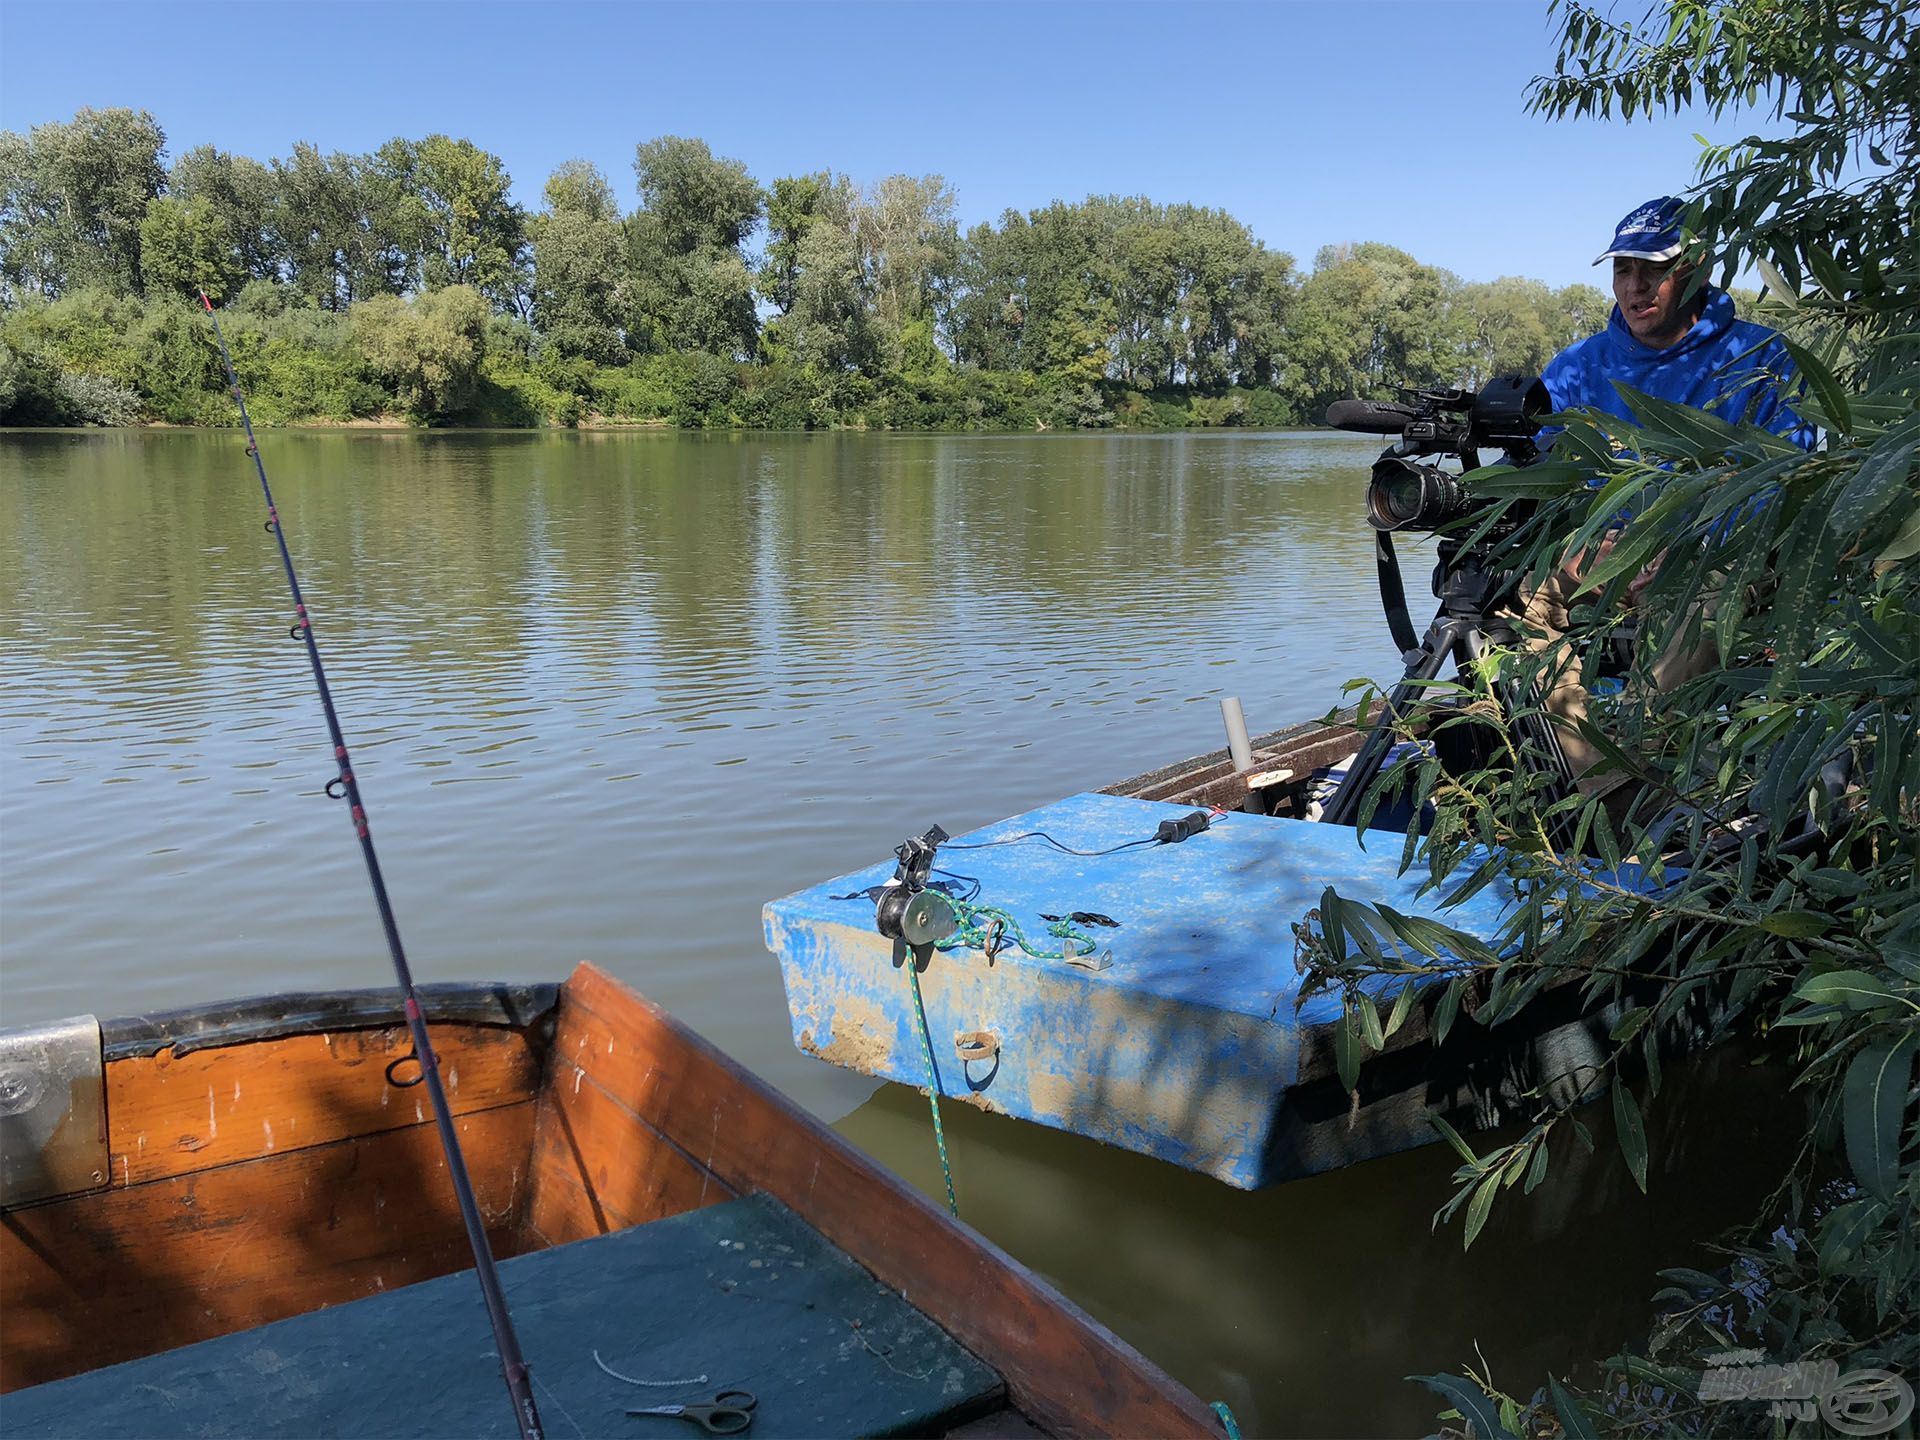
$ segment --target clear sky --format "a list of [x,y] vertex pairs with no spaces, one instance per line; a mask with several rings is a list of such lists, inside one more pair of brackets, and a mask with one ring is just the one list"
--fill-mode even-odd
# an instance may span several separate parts
[[204,142],[266,160],[304,138],[327,150],[368,151],[390,137],[449,132],[500,154],[529,208],[554,165],[577,156],[598,164],[631,207],[635,144],[665,133],[700,137],[761,180],[830,168],[867,183],[891,173],[943,174],[955,187],[962,226],[1060,200],[1107,192],[1224,208],[1306,267],[1322,244],[1380,239],[1474,281],[1521,273],[1558,285],[1607,282],[1591,265],[1626,210],[1692,181],[1698,132],[1728,140],[1732,124],[1690,115],[1648,122],[1544,121],[1524,113],[1526,81],[1551,69],[1554,50],[1545,0],[1431,0],[1427,3],[924,3],[920,4],[358,3],[28,3],[0,0],[0,128],[22,131],[87,106],[147,108],[164,126],[173,155]]

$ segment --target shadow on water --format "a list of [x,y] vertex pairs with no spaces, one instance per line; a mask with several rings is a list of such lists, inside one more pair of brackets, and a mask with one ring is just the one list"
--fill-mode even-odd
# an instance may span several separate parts
[[[963,1218],[1037,1270],[1203,1397],[1229,1402],[1248,1434],[1326,1436],[1429,1433],[1442,1402],[1404,1376],[1462,1369],[1483,1355],[1496,1382],[1522,1393],[1615,1352],[1645,1326],[1660,1267],[1707,1261],[1692,1244],[1750,1216],[1805,1131],[1797,1098],[1788,1095],[1777,1068],[1750,1068],[1751,1055],[1729,1046],[1672,1071],[1650,1118],[1653,1163],[1648,1196],[1641,1197],[1618,1154],[1606,1105],[1581,1111],[1598,1149],[1556,1143],[1551,1176],[1533,1196],[1500,1204],[1470,1253],[1461,1251],[1459,1224],[1430,1229],[1458,1157],[1438,1144],[1253,1193],[1116,1148],[950,1103],[941,1109]],[[908,1088],[888,1085],[835,1128],[933,1196],[944,1194],[925,1099]],[[1512,1129],[1476,1138],[1477,1144],[1513,1138]]]

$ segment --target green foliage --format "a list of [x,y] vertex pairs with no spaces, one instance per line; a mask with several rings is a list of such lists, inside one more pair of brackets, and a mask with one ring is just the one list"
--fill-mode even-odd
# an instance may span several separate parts
[[125,294],[141,289],[140,230],[149,202],[162,191],[165,136],[155,119],[145,111],[82,108],[71,122],[37,125],[27,136],[0,131],[0,281],[10,299],[34,293],[51,299],[71,288],[94,286]]
[[619,278],[625,248],[619,222],[570,209],[537,216],[531,224],[534,270],[532,317],[549,343],[565,353],[605,364],[617,364],[624,358],[625,344],[619,324],[622,307]]
[[[1502,752],[1460,774],[1417,756],[1380,780],[1374,799],[1405,789],[1434,807],[1422,846],[1410,835],[1406,853],[1444,904],[1498,881],[1518,897],[1502,932],[1485,943],[1350,900],[1323,909],[1305,944],[1314,988],[1342,992],[1357,1051],[1379,1048],[1363,1020],[1380,977],[1422,976],[1434,986],[1433,1026],[1498,1023],[1552,987],[1570,987],[1617,1016],[1594,1082],[1609,1082],[1623,1162],[1646,1189],[1659,1130],[1661,1046],[1706,1014],[1711,1040],[1740,1027],[1765,1033],[1774,1063],[1792,1066],[1817,1118],[1807,1146],[1750,1232],[1730,1238],[1731,1263],[1714,1272],[1674,1271],[1644,1345],[1611,1361],[1609,1386],[1583,1399],[1559,1385],[1523,1404],[1452,1376],[1443,1392],[1462,1414],[1499,1400],[1499,1425],[1518,1433],[1752,1433],[1768,1424],[1763,1405],[1696,1397],[1713,1354],[1748,1348],[1772,1360],[1920,1373],[1920,863],[1920,399],[1911,218],[1919,160],[1910,10],[1878,0],[1674,0],[1635,26],[1562,2],[1562,61],[1534,93],[1547,114],[1638,114],[1703,98],[1712,112],[1768,110],[1790,133],[1706,149],[1694,212],[1701,240],[1729,265],[1755,258],[1782,306],[1808,391],[1795,404],[1827,432],[1823,450],[1806,454],[1767,432],[1645,397],[1633,398],[1635,425],[1597,414],[1574,419],[1544,466],[1482,476],[1486,492],[1540,505],[1505,548],[1505,561],[1535,579],[1593,543],[1629,503],[1636,517],[1607,556],[1586,570],[1596,598],[1576,608],[1569,642],[1594,657],[1630,580],[1658,560],[1641,597],[1636,666],[1606,723],[1583,730],[1624,785],[1613,805],[1556,792],[1522,728],[1499,729]],[[1467,1241],[1523,1174],[1526,1193],[1581,1128],[1572,1095],[1542,1095],[1527,1133],[1464,1162],[1440,1218],[1464,1215]],[[1415,706],[1404,728],[1431,734],[1498,707],[1521,717],[1564,653],[1498,655]],[[1682,639],[1714,658],[1706,672],[1665,694],[1651,684],[1651,660]],[[1863,154],[1876,167],[1871,185],[1855,183],[1849,168]]]
[[473,399],[484,349],[488,310],[484,297],[469,287],[455,286],[421,295],[409,303],[392,296],[379,296],[356,305],[349,316],[354,343],[372,372],[392,386],[399,403],[410,416],[424,420],[448,417],[464,409]]
[[247,280],[235,238],[212,203],[204,197],[181,198],[163,194],[150,202],[140,229],[142,264],[146,284],[150,292],[192,297],[204,292],[219,304]]
[[738,252],[763,209],[763,193],[741,162],[714,156],[705,141],[665,135],[637,146],[634,168],[643,209],[658,228],[662,250],[671,255],[689,255],[706,249]]
[[736,364],[725,357],[712,354],[695,354],[676,357],[677,363],[674,368],[670,416],[681,428],[720,428],[736,423],[730,409],[740,387]]
[[138,418],[140,411],[174,424],[191,424],[199,421],[205,396],[221,389],[222,369],[218,353],[200,308],[181,299],[149,302],[131,338],[137,358],[141,402],[132,418]]
[[[1392,399],[1396,386],[1448,383],[1493,358],[1492,340],[1474,336],[1475,329],[1497,330],[1498,320],[1473,314],[1456,278],[1392,247],[1372,243],[1322,249],[1311,275],[1302,283],[1288,330],[1284,387],[1299,413],[1318,417],[1333,400],[1348,396]],[[1507,296],[1507,309],[1525,311],[1546,301],[1544,290],[1526,298],[1532,303],[1517,308]],[[1480,297],[1491,303],[1502,298],[1497,282]],[[1537,355],[1537,345],[1523,351]]]
[[825,172],[814,175],[779,177],[770,185],[766,195],[767,237],[764,249],[763,266],[755,280],[760,294],[783,316],[793,308],[800,268],[799,241],[822,212],[822,198],[835,188],[833,177]]
[[525,214],[509,197],[510,180],[500,159],[467,141],[435,133],[411,148],[400,203],[416,204],[425,216],[421,278],[428,290],[461,285],[477,290],[496,310],[515,310],[524,290],[523,271],[527,246]]
[[[1330,248],[1307,276],[1223,211],[1110,196],[1052,205],[959,235],[952,188],[938,176],[893,175],[864,188],[830,171],[778,178],[764,193],[742,165],[693,138],[658,137],[635,150],[639,208],[624,216],[605,177],[586,161],[566,161],[548,178],[540,214],[521,213],[500,158],[459,137],[393,138],[367,154],[327,152],[304,140],[268,164],[200,145],[161,175],[162,135],[149,116],[83,110],[72,122],[0,138],[0,302],[60,301],[19,339],[32,370],[105,376],[139,392],[147,418],[227,417],[196,348],[179,348],[177,317],[135,345],[145,310],[205,291],[255,326],[262,423],[396,414],[443,423],[535,424],[674,419],[679,423],[924,428],[1278,426],[1316,418],[1331,398],[1536,366],[1548,352],[1604,320],[1607,299],[1587,286],[1556,293],[1525,280],[1470,287],[1385,245]],[[483,295],[493,315],[531,323],[509,346],[434,338],[423,309],[387,302],[462,285]],[[18,415],[53,414],[56,388],[29,378]],[[1811,346],[1832,338],[1810,303],[1792,333]],[[355,326],[317,328],[295,315],[345,315],[372,301]],[[703,355],[734,366],[732,396]],[[98,224],[73,225],[74,206],[93,206]],[[538,368],[551,361],[587,364],[558,376]],[[746,248],[764,215],[763,253]],[[296,333],[319,348],[295,355]]]
[[762,193],[741,162],[714,157],[704,141],[665,136],[638,146],[634,167],[642,206],[626,222],[628,282],[619,314],[630,347],[642,353],[678,351],[746,358],[755,352],[759,327],[751,278],[742,245],[762,210]]
[[274,225],[274,178],[270,168],[247,157],[230,155],[211,146],[200,146],[186,152],[175,162],[167,178],[167,196],[187,204],[204,204],[212,213],[206,225],[232,244],[243,281],[279,280],[282,250]]

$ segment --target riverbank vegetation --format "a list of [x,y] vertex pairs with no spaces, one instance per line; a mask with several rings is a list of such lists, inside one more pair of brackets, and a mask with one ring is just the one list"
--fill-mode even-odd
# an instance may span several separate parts
[[[1627,1169],[1658,1205],[1658,1153],[1717,1116],[1673,1113],[1661,1088],[1663,1054],[1742,1033],[1804,1100],[1777,1120],[1805,1143],[1745,1232],[1703,1240],[1695,1264],[1648,1280],[1658,1310],[1647,1331],[1601,1367],[1550,1377],[1477,1373],[1428,1378],[1475,1436],[1910,1434],[1920,1364],[1920,565],[1920,260],[1912,235],[1920,173],[1920,69],[1910,56],[1915,13],[1897,0],[1667,0],[1636,24],[1560,0],[1561,65],[1532,92],[1542,114],[1635,117],[1701,100],[1715,116],[1776,127],[1704,153],[1694,221],[1721,274],[1750,261],[1766,273],[1775,315],[1793,322],[1803,411],[1825,434],[1811,454],[1763,431],[1641,396],[1633,426],[1599,413],[1572,422],[1544,465],[1478,477],[1486,494],[1539,505],[1500,558],[1536,582],[1633,513],[1610,552],[1585,573],[1595,595],[1574,610],[1570,639],[1596,660],[1630,585],[1642,584],[1635,668],[1598,727],[1582,726],[1634,807],[1563,795],[1516,727],[1500,729],[1501,754],[1465,773],[1416,756],[1383,781],[1433,802],[1422,863],[1441,897],[1510,884],[1512,924],[1491,945],[1329,895],[1303,945],[1316,984],[1346,997],[1343,1075],[1405,1021],[1413,977],[1438,985],[1434,1027],[1496,1024],[1550,988],[1573,986],[1607,1012],[1585,1080],[1612,1095],[1601,1116],[1564,1093],[1538,1095],[1535,1123],[1483,1151],[1449,1133],[1461,1157],[1455,1192],[1435,1217],[1468,1242],[1531,1194],[1554,1166],[1611,1129]],[[1417,705],[1413,725],[1450,725],[1544,692],[1566,651],[1496,656],[1465,684]],[[1653,661],[1682,641],[1709,644],[1707,672],[1664,694],[1651,681]]]
[[1270,427],[1317,420],[1328,402],[1349,395],[1387,398],[1399,384],[1478,383],[1497,373],[1535,373],[1559,347],[1604,325],[1610,302],[1597,289],[1510,278],[1474,285],[1381,243],[1330,244],[1305,271],[1221,210],[1113,196],[1058,203],[960,231],[953,190],[940,177],[895,175],[865,186],[830,171],[760,180],[695,138],[659,137],[635,147],[633,208],[623,209],[608,178],[582,161],[559,166],[532,214],[513,201],[502,161],[465,138],[393,139],[370,154],[326,153],[306,142],[267,162],[199,146],[169,161],[164,131],[147,113],[110,108],[0,136],[0,424],[230,424],[232,410],[196,296],[203,289],[225,308],[239,376],[262,423],[367,421],[514,426],[604,424],[931,429]]

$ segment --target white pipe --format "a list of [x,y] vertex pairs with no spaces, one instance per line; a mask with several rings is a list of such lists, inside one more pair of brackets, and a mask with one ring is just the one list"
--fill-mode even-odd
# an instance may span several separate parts
[[1245,774],[1253,769],[1254,761],[1250,740],[1240,700],[1236,697],[1223,697],[1220,702],[1223,720],[1225,724],[1233,766],[1236,772]]

